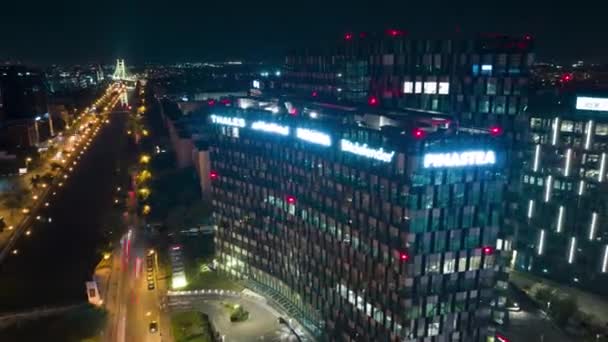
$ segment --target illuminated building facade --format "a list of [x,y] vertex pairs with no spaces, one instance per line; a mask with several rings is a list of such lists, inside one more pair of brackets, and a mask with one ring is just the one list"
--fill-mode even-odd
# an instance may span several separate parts
[[398,30],[390,30],[379,35],[347,33],[341,42],[330,48],[318,51],[311,49],[292,52],[286,59],[286,66],[283,75],[283,89],[300,96],[336,101],[364,104],[386,108],[416,109],[452,114],[463,126],[483,128],[499,126],[511,140],[525,140],[525,132],[520,129],[527,122],[524,110],[528,102],[528,86],[531,68],[534,62],[534,41],[531,36],[513,37],[498,35],[483,35],[473,39],[454,39],[436,40],[411,38],[408,33]]
[[528,271],[608,295],[605,285],[608,280],[608,189],[606,183],[608,144],[608,93],[592,93],[566,94],[549,100],[544,97],[539,105],[532,103],[529,110],[530,120],[531,143],[524,165],[522,194],[519,205],[522,210],[519,218],[522,223],[517,233],[517,252],[513,261],[515,268]]
[[253,109],[219,108],[209,118],[208,151],[210,188],[217,230],[215,239],[220,269],[243,280],[286,305],[291,314],[324,341],[494,341],[496,323],[505,322],[506,269],[511,245],[498,237],[502,228],[505,154],[499,140],[491,135],[456,132],[447,120],[439,120],[422,130],[417,129],[428,117],[357,114],[332,116],[330,111],[290,115],[280,108],[278,112]]

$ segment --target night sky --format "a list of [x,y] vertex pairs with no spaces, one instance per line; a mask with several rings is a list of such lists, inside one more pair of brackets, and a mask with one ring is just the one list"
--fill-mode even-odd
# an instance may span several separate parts
[[531,33],[537,40],[538,60],[553,60],[567,63],[580,58],[596,62],[608,62],[608,1],[561,0],[551,1],[490,0],[482,1],[435,1],[431,0],[401,1],[279,1],[227,0],[220,1],[198,0],[101,0],[3,0],[0,6],[0,60],[18,60],[30,63],[67,63],[108,62],[119,56],[134,62],[160,62],[193,61],[226,58],[252,58],[265,59],[280,56],[289,48],[316,44],[341,38],[345,31],[382,31],[389,28],[405,29],[413,37],[433,37],[452,36],[458,27],[464,36],[473,36],[479,32],[518,34]]

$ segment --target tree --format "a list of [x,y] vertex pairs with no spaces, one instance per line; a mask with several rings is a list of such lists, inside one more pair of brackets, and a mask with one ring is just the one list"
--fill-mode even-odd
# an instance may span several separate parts
[[64,167],[59,163],[55,162],[52,162],[50,165],[52,170],[54,171],[59,170],[60,170]]
[[554,293],[552,289],[546,286],[542,286],[536,290],[535,295],[534,293],[534,298],[545,305],[548,302],[552,301],[554,298]]
[[40,184],[42,181],[40,175],[35,175],[30,178],[30,181],[32,188],[37,189]]
[[576,299],[572,296],[568,296],[560,298],[556,298],[552,301],[550,313],[558,325],[564,325],[568,323],[569,319],[577,312],[578,308]]
[[2,201],[6,208],[10,209],[10,216],[13,217],[15,209],[22,209],[26,202],[27,198],[27,192],[22,186],[18,185],[13,185],[10,191],[5,194],[2,198]]
[[41,178],[41,180],[44,182],[42,183],[50,184],[54,178],[54,177],[51,173],[47,172]]

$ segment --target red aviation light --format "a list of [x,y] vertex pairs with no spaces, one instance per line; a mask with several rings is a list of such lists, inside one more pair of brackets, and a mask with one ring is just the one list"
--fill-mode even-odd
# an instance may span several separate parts
[[353,34],[351,33],[347,33],[344,35],[344,39],[347,40],[352,40],[353,38]]
[[492,136],[497,136],[501,135],[503,131],[501,127],[497,126],[492,126],[489,131]]
[[317,91],[313,91],[311,95],[313,96],[311,97],[317,97],[318,95]]
[[219,176],[217,172],[215,171],[211,171],[209,174],[210,179],[212,180],[216,180]]
[[290,195],[286,197],[286,200],[288,204],[295,204],[296,202],[296,198],[293,196]]
[[504,336],[500,335],[501,334],[496,334],[496,340],[499,342],[510,342],[510,340]]
[[378,97],[372,96],[368,99],[368,103],[370,106],[374,106],[378,105],[379,102],[377,98]]
[[401,252],[400,251],[399,256],[400,261],[405,262],[409,260],[409,255],[405,252]]
[[210,106],[214,106],[216,103],[217,102],[213,99],[211,99],[207,101],[208,105]]
[[491,246],[486,246],[482,248],[482,249],[484,255],[489,255],[493,254],[494,250]]
[[423,139],[425,137],[426,133],[425,131],[419,128],[415,128],[412,133],[413,137],[417,139]]
[[392,37],[395,37],[403,35],[403,32],[399,30],[395,29],[389,29],[388,31],[387,29],[387,34]]

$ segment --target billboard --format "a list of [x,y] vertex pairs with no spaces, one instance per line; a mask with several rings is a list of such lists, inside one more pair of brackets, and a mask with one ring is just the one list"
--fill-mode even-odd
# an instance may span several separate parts
[[608,98],[586,97],[578,96],[576,102],[576,109],[579,110],[602,111],[608,111]]

